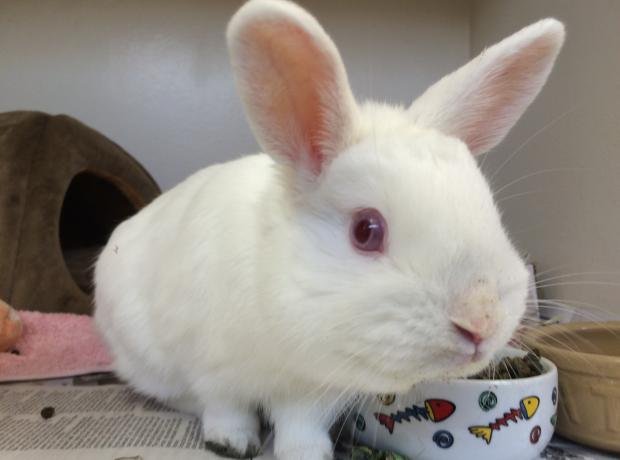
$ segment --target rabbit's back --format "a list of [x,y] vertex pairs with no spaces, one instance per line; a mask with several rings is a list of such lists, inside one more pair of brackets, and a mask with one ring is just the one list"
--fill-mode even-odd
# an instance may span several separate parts
[[158,198],[137,214],[117,227],[97,262],[95,270],[95,315],[97,324],[112,352],[118,372],[142,391],[164,398],[172,397],[185,392],[193,381],[208,378],[209,368],[221,368],[222,364],[234,362],[230,352],[247,353],[243,344],[248,342],[247,328],[242,324],[256,308],[247,303],[254,289],[253,262],[256,258],[257,216],[259,201],[272,174],[272,160],[264,155],[254,155],[201,170]]

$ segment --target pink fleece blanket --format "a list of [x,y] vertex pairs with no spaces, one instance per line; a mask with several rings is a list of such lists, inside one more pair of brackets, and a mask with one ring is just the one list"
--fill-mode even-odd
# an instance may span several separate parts
[[92,318],[88,316],[62,313],[45,313],[26,311],[19,312],[23,325],[23,332],[13,351],[0,353],[0,381],[14,381],[64,377],[112,370],[112,360],[104,344],[95,329]]

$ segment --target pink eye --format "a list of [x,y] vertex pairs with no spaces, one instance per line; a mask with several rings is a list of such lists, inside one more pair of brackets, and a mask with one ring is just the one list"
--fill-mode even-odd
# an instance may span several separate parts
[[367,208],[358,211],[353,215],[350,235],[353,246],[362,251],[369,252],[382,252],[384,248],[384,240],[386,228],[386,224],[384,218],[378,210],[371,208]]

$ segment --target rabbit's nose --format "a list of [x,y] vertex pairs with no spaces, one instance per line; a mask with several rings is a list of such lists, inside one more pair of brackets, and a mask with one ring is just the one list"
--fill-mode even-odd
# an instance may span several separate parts
[[481,281],[476,283],[469,289],[457,298],[454,302],[450,312],[450,318],[457,332],[464,338],[476,346],[493,334],[497,328],[497,321],[498,305],[499,301],[497,293],[490,283]]
[[453,322],[456,329],[462,337],[471,342],[476,346],[480,344],[484,339],[479,333],[474,330],[471,330],[466,327],[461,326],[455,322]]

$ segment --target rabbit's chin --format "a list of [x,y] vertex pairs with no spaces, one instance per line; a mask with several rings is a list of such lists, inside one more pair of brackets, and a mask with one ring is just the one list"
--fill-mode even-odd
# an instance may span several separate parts
[[501,341],[485,346],[478,350],[473,354],[457,354],[445,364],[437,363],[439,367],[444,367],[443,371],[439,370],[433,377],[425,380],[438,380],[466,378],[471,376],[477,374],[484,369],[489,366],[497,352],[505,346],[505,342]]
[[480,353],[476,356],[466,361],[461,365],[451,368],[437,377],[440,379],[454,379],[465,378],[477,374],[489,365],[492,360],[493,354]]
[[443,370],[439,369],[431,374],[427,375],[413,375],[408,378],[398,378],[394,380],[386,385],[384,384],[378,387],[371,386],[360,391],[364,393],[395,394],[403,394],[408,392],[416,385],[424,382],[441,381],[466,378],[478,373],[488,366],[492,359],[488,358],[457,367],[451,367]]
[[[375,374],[369,374],[360,378],[356,379],[356,385],[348,385],[348,390],[358,394],[403,394],[408,392],[416,385],[423,382],[443,380],[457,378],[462,378],[476,373],[483,369],[489,362],[485,361],[480,364],[475,364],[465,365],[458,367],[437,367],[431,371],[426,371],[418,373],[384,374],[379,376]],[[332,385],[335,387],[339,385]]]
[[365,378],[359,379],[360,384],[358,389],[360,393],[402,394],[411,390],[415,385],[423,382],[447,380],[465,378],[477,374],[488,366],[495,355],[496,347],[492,347],[472,354],[453,353],[452,355],[421,362],[408,372],[394,373],[386,373],[382,375],[370,374]]

